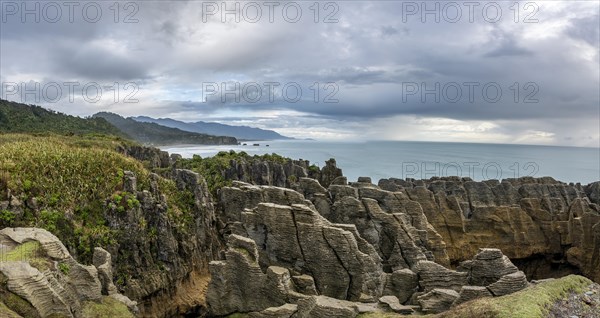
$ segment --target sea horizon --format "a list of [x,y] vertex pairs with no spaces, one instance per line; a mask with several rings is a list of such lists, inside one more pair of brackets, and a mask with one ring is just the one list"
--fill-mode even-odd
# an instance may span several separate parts
[[[538,177],[551,177],[559,181],[586,184],[600,180],[600,148],[545,145],[535,145],[422,141],[391,141],[387,140],[355,141],[335,141],[295,140],[246,141],[247,146],[241,145],[196,146],[191,145],[163,146],[159,148],[172,154],[179,154],[186,159],[197,155],[204,157],[211,157],[222,151],[244,151],[250,155],[258,155],[274,153],[288,158],[308,160],[321,168],[327,159],[334,158],[350,182],[360,177],[371,177],[376,184],[379,179],[396,178],[428,179],[432,177],[445,177],[450,176],[469,177],[477,181],[492,179],[518,178],[527,176]],[[360,143],[361,147],[351,147]]]

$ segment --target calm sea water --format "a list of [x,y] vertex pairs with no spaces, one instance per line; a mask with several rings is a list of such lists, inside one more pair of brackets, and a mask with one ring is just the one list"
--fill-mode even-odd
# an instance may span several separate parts
[[[454,175],[470,177],[476,180],[499,179],[527,176],[551,176],[560,181],[586,184],[600,180],[600,148],[594,148],[490,144],[424,142],[387,141],[353,142],[292,141],[249,142],[247,146],[188,146],[166,147],[162,149],[172,153],[177,153],[187,158],[195,154],[205,157],[212,156],[221,151],[244,151],[250,154],[276,153],[283,156],[298,159],[305,159],[322,167],[328,158],[336,158],[338,165],[351,182],[361,176],[370,176],[375,184],[380,178],[429,178],[433,176],[449,176]],[[258,142],[261,146],[251,146]]]

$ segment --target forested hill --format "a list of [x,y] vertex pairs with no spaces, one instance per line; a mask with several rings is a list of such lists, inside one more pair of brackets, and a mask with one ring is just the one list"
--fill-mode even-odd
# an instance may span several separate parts
[[79,135],[83,134],[96,133],[123,137],[127,137],[124,133],[111,124],[103,118],[84,118],[68,115],[38,106],[18,103],[0,99],[0,132],[23,133],[45,133],[68,134],[75,134]]
[[108,135],[131,139],[143,144],[156,145],[189,144],[204,144],[208,145],[237,144],[237,139],[233,137],[215,136],[185,131],[150,123],[141,123],[129,118],[124,118],[116,114],[108,113],[99,113],[91,117],[84,118],[65,114],[34,105],[28,105],[0,99],[0,133],[13,133],[74,135],[97,134]]

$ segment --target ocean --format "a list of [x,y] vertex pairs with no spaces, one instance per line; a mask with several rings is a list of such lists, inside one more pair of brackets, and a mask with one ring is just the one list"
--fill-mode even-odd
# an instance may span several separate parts
[[[295,159],[304,159],[322,167],[325,161],[333,157],[349,181],[354,181],[360,176],[372,177],[373,184],[385,177],[427,179],[433,176],[455,176],[470,177],[475,180],[500,179],[528,176],[540,177],[549,176],[561,181],[585,184],[600,180],[600,148],[565,147],[553,146],[490,144],[433,142],[384,141],[352,142],[334,142],[299,140],[279,140],[275,141],[257,141],[247,142],[248,145],[206,146],[179,146],[161,147],[167,152],[180,154],[185,158],[190,158],[195,154],[205,157],[212,156],[221,151],[244,151],[249,154],[259,154],[274,153]],[[261,146],[252,146],[256,142]]]

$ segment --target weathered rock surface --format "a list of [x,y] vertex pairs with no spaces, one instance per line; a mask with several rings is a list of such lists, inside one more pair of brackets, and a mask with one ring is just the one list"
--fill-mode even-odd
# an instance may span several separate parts
[[450,261],[455,264],[471,258],[479,248],[492,247],[500,249],[532,279],[575,273],[581,273],[596,281],[600,281],[600,208],[598,204],[600,196],[600,181],[586,186],[562,183],[548,177],[542,178],[525,177],[517,179],[491,180],[478,183],[467,178],[448,177],[425,180],[382,179],[378,182],[382,189],[402,192],[420,205],[430,223],[443,239]]
[[[0,244],[2,248],[0,260],[0,289],[20,299],[31,307],[30,314],[46,317],[52,316],[61,317],[81,317],[83,304],[88,301],[99,302],[103,296],[109,295],[108,290],[135,312],[136,304],[124,296],[117,293],[114,286],[103,288],[102,280],[112,283],[112,269],[110,263],[102,262],[110,259],[110,254],[103,250],[98,252],[98,259],[101,264],[100,269],[94,266],[87,266],[80,264],[74,260],[65,247],[57,238],[46,230],[34,228],[5,228],[0,231]],[[31,242],[39,242],[39,249],[24,251],[18,250],[22,245]],[[14,257],[8,257],[12,251],[23,254]],[[24,311],[23,306],[21,306],[14,311]]]
[[418,275],[409,269],[402,269],[400,270],[394,271],[391,275],[387,275],[388,279],[384,293],[388,295],[393,295],[397,297],[400,303],[404,303],[409,300],[414,293],[418,290]]
[[415,271],[419,276],[419,284],[424,291],[428,292],[434,289],[450,289],[458,291],[465,285],[467,285],[469,280],[468,273],[451,270],[431,261],[423,261],[416,265]]
[[501,277],[498,281],[491,284],[486,287],[491,291],[494,296],[501,296],[509,294],[518,291],[527,287],[528,283],[526,277],[524,273],[520,271],[514,273],[505,275]]
[[468,301],[479,298],[487,297],[491,297],[493,296],[488,288],[481,286],[463,286],[459,293],[459,298],[454,301],[453,306],[455,306]]
[[[122,212],[109,205],[106,217],[108,226],[118,234],[116,239],[117,245],[105,248],[112,255],[113,273],[122,275],[113,281],[122,293],[133,299],[137,300],[141,316],[165,317],[201,311],[206,305],[202,297],[197,297],[198,289],[202,289],[208,274],[208,264],[211,260],[218,259],[224,245],[216,227],[215,207],[205,179],[190,170],[173,169],[171,177],[180,191],[187,191],[192,195],[189,199],[192,206],[188,214],[189,220],[184,227],[177,226],[168,214],[170,208],[158,185],[158,176],[151,175],[150,190],[138,191],[134,174],[126,172],[124,178],[124,189],[139,201],[140,205]],[[102,286],[109,291],[110,283]],[[152,228],[152,236],[148,233]]]
[[423,311],[427,313],[438,313],[446,310],[450,308],[455,301],[459,298],[459,294],[455,290],[449,289],[438,289],[436,288],[423,295],[422,295],[417,298],[419,303],[421,306]]
[[[426,312],[439,312],[466,300],[493,295],[490,290],[499,293],[509,293],[527,287],[527,280],[523,285],[518,270],[499,249],[481,249],[473,259],[463,262],[456,271],[433,261],[441,255],[441,263],[449,263],[440,237],[430,225],[421,207],[402,193],[382,190],[365,180],[351,185],[333,184],[326,190],[314,179],[302,178],[295,185],[295,190],[269,186],[260,186],[237,182],[220,190],[220,212],[218,217],[228,238],[228,247],[225,260],[211,262],[212,279],[208,289],[208,302],[211,315],[225,315],[237,312],[250,312],[257,317],[280,314],[298,317],[354,317],[360,312],[385,310],[406,313],[412,312],[414,308],[406,305],[418,303]],[[287,304],[297,305],[295,314],[290,308]],[[434,254],[430,248],[439,250]]]

